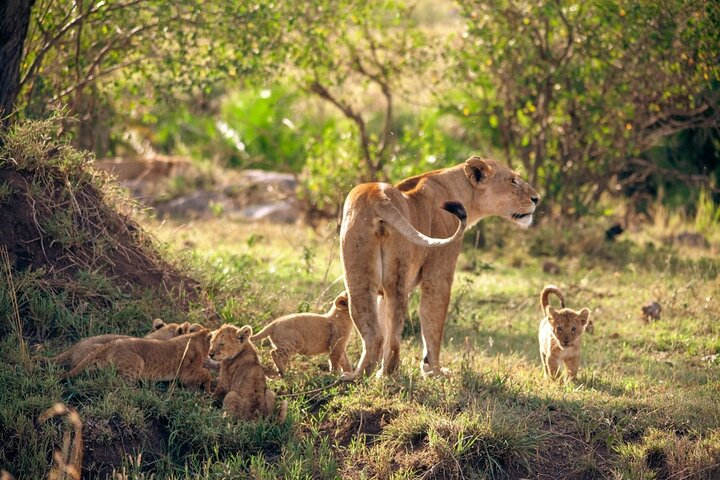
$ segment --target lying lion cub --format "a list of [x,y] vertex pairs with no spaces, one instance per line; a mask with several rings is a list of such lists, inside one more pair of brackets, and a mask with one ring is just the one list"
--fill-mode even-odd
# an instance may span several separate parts
[[177,378],[185,385],[203,387],[208,393],[210,389],[211,373],[203,367],[203,361],[207,355],[210,347],[210,331],[206,329],[167,340],[128,337],[119,339],[98,347],[81,361],[72,369],[60,377],[62,379],[75,376],[91,365],[96,365],[101,368],[114,364],[120,376],[129,381],[143,379],[159,381],[169,381]]
[[[252,329],[249,325],[239,328],[229,324],[225,324],[212,333],[209,355],[213,360],[220,361],[220,372],[217,386],[213,395],[218,398],[224,396],[223,407],[226,412],[236,418],[248,420],[258,416],[271,417],[275,407],[275,393],[267,387],[265,369],[261,364],[256,350],[250,339],[252,335]],[[278,415],[277,422],[282,423],[285,419],[287,412],[287,401],[282,401]]]
[[250,339],[254,342],[269,336],[274,348],[271,354],[281,376],[285,376],[286,367],[289,360],[294,354],[315,355],[329,353],[330,371],[352,371],[346,352],[346,348],[354,325],[349,313],[347,296],[344,292],[335,298],[334,303],[329,312],[323,315],[307,313],[286,315],[275,320]]
[[[541,305],[545,316],[539,326],[539,337],[540,353],[545,375],[557,379],[561,360],[565,363],[568,377],[572,380],[576,377],[580,362],[581,354],[581,336],[589,320],[590,309],[584,308],[578,312],[565,307],[563,294],[555,285],[549,285],[544,288],[541,295]],[[549,293],[557,295],[561,302],[561,309],[557,310],[549,305]]]
[[[74,345],[58,355],[49,359],[51,362],[71,368],[75,367],[79,362],[95,350],[97,347],[122,338],[134,338],[126,335],[112,334],[106,334],[85,338],[79,341]],[[168,339],[189,333],[196,332],[203,328],[202,325],[185,322],[181,324],[171,323],[166,324],[162,319],[157,318],[153,320],[153,330],[145,336],[145,338],[164,339]]]

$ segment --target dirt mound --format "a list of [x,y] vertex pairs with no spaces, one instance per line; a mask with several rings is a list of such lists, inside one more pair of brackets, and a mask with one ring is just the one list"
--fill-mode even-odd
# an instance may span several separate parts
[[0,243],[7,249],[11,270],[18,273],[33,270],[40,272],[43,279],[58,285],[81,274],[103,275],[124,292],[143,294],[149,290],[183,305],[190,301],[198,301],[201,295],[199,284],[179,271],[161,256],[151,239],[133,219],[133,205],[107,181],[107,175],[94,171],[89,156],[72,148],[66,141],[54,138],[58,120],[50,120],[21,123],[5,134],[0,152]]

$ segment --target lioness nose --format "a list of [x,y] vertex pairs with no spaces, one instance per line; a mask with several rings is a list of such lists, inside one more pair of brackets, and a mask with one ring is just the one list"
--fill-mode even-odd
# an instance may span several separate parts
[[536,196],[531,196],[531,200],[536,206],[539,200],[539,196],[535,195]]

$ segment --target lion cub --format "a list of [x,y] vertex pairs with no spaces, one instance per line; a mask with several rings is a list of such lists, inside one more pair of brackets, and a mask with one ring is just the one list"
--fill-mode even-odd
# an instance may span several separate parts
[[[220,373],[214,396],[218,398],[224,396],[223,407],[226,412],[236,418],[248,420],[259,416],[270,417],[275,409],[275,393],[267,387],[265,369],[261,364],[256,350],[251,341],[252,329],[249,325],[239,328],[229,324],[225,324],[212,333],[209,354],[210,358],[220,362]],[[277,422],[282,423],[287,415],[287,401],[282,402],[278,415]]]
[[178,378],[183,385],[200,386],[210,392],[211,373],[203,367],[203,362],[209,351],[211,332],[205,328],[195,332],[165,340],[129,337],[118,339],[98,347],[81,361],[72,369],[60,377],[62,379],[77,375],[87,367],[94,365],[102,368],[111,365],[115,366],[120,376],[129,381],[143,379],[159,381],[169,381]]
[[[51,362],[71,368],[75,367],[79,362],[95,350],[97,347],[122,338],[134,338],[127,335],[111,334],[104,334],[85,338],[58,355],[49,359]],[[153,319],[153,330],[147,334],[144,338],[167,339],[198,331],[203,328],[202,325],[185,322],[181,324],[175,323],[166,323],[160,318]]]
[[[543,312],[546,316],[541,321],[538,334],[541,360],[543,365],[545,375],[554,379],[557,378],[561,361],[565,363],[568,378],[572,379],[576,377],[580,363],[581,351],[581,336],[589,320],[590,311],[586,307],[577,312],[565,307],[563,293],[555,285],[549,285],[544,288],[541,295],[541,305]],[[559,297],[562,309],[558,310],[549,305],[549,296],[551,292]]]
[[315,314],[307,313],[286,315],[275,320],[250,339],[255,342],[269,336],[273,346],[271,354],[281,376],[285,376],[287,363],[294,354],[315,355],[329,353],[330,371],[352,371],[346,352],[346,348],[354,325],[350,316],[347,296],[344,292],[335,298],[334,304],[326,314]]

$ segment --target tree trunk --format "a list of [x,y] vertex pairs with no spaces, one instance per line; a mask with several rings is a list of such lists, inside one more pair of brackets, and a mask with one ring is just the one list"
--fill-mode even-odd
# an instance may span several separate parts
[[24,42],[27,34],[32,8],[35,0],[0,0],[0,130],[4,130],[10,124],[10,119],[19,88],[19,71],[22,58]]

